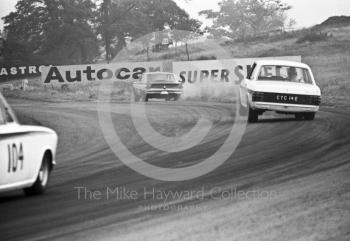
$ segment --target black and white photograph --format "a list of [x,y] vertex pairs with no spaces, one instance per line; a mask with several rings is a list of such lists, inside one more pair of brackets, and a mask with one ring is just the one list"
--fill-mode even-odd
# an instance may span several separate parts
[[0,0],[0,241],[325,241],[350,241],[350,0],[36,0]]

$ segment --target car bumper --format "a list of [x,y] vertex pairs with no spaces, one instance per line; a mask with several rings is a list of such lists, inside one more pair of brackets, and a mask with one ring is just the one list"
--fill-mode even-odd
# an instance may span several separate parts
[[319,110],[319,106],[310,105],[306,105],[286,104],[277,103],[261,102],[252,102],[251,105],[252,108],[255,109],[271,111],[284,112],[296,113],[301,112],[316,112]]
[[179,95],[183,93],[183,91],[181,90],[177,90],[161,89],[162,90],[150,89],[152,90],[148,90],[147,89],[146,94],[163,95],[168,95],[175,94]]

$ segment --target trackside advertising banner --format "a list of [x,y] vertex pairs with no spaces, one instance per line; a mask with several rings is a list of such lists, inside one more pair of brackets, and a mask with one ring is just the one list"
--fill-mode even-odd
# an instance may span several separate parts
[[246,77],[248,73],[251,69],[254,62],[258,60],[270,59],[279,60],[285,60],[301,62],[301,56],[285,56],[281,57],[253,58],[243,58],[233,59],[215,60],[193,61],[173,62],[173,72],[179,76],[185,84],[193,84],[221,82],[234,82],[238,84]]
[[11,81],[11,80],[28,78],[40,76],[41,72],[41,69],[45,66],[0,66],[0,83],[5,82]]
[[[69,84],[84,83],[104,80],[127,81],[133,81],[138,79],[142,73],[147,72],[164,71],[163,62],[137,62],[123,63],[101,64],[80,65],[60,66],[45,66],[41,67],[41,76],[43,84]],[[246,77],[248,72],[250,71],[254,62],[258,60],[270,59],[279,60],[285,60],[301,62],[301,56],[284,56],[280,57],[252,58],[244,58],[217,60],[191,61],[172,62],[172,72],[179,76],[185,84],[193,84],[223,82],[221,83],[230,82],[240,83],[242,79]]]
[[163,66],[162,62],[131,62],[129,63],[123,63],[101,64],[81,65],[59,66],[54,66],[46,67],[42,68],[42,73],[41,77],[44,84],[70,84],[83,83],[106,80],[133,81],[138,79],[142,73],[147,72],[163,71]]

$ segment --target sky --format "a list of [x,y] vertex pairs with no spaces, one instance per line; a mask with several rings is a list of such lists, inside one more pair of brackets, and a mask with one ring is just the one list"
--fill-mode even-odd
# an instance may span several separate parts
[[[322,22],[331,16],[340,15],[346,15],[350,16],[350,0],[282,0],[282,2],[286,3],[294,7],[288,11],[288,16],[296,20],[297,21],[296,28],[309,27]],[[199,17],[198,13],[199,11],[209,9],[218,10],[218,4],[216,4],[222,0],[174,0],[180,7],[184,9],[189,13],[192,18],[196,18],[202,21],[207,25],[211,22],[202,17]],[[0,18],[4,17],[12,11],[14,11],[17,0],[0,0]],[[3,22],[4,21],[0,20],[0,29],[4,28],[3,27]]]
[[[297,28],[310,27],[314,25],[318,24],[322,22],[331,16],[341,15],[345,15],[350,16],[350,0],[282,0],[282,2],[292,6],[292,9],[287,12],[287,15],[291,18],[295,19],[297,23],[295,27]],[[186,10],[190,15],[192,17],[197,18],[203,22],[206,22],[206,19],[202,17],[198,17],[198,11],[209,9],[218,10],[219,8],[217,3],[222,0],[175,0],[179,6]]]

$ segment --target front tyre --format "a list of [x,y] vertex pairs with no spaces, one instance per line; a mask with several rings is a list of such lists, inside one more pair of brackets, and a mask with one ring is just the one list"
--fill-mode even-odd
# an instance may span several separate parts
[[250,123],[254,123],[258,121],[258,112],[250,107],[249,106],[248,115],[248,122]]
[[47,186],[49,180],[50,170],[51,161],[48,155],[45,155],[42,161],[42,163],[38,174],[36,180],[32,186],[28,188],[25,188],[23,189],[25,194],[29,196],[35,195],[39,195],[44,193]]
[[300,113],[296,113],[295,116],[296,120],[302,120],[304,116],[304,114]]
[[145,94],[143,98],[144,102],[148,102],[149,98],[149,95]]
[[304,113],[304,119],[309,121],[314,120],[315,116],[316,113],[314,112],[310,112],[308,113]]

